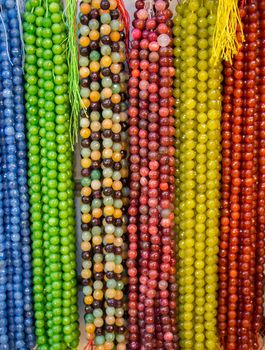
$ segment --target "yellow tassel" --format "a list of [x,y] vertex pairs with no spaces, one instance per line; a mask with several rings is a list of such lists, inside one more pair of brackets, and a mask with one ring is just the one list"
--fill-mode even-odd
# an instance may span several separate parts
[[238,51],[240,44],[237,37],[237,30],[238,25],[243,39],[243,31],[238,4],[238,0],[218,0],[217,19],[214,32],[213,43],[212,62],[215,66],[220,60],[225,60],[232,63],[232,58]]

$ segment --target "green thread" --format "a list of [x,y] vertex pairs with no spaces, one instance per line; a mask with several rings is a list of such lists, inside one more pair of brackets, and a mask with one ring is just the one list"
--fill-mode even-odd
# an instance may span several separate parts
[[82,107],[82,100],[80,95],[79,82],[79,72],[78,61],[79,55],[77,45],[77,25],[76,20],[77,4],[77,0],[67,0],[66,5],[66,14],[68,30],[67,60],[68,62],[68,74],[69,96],[70,106],[71,110],[70,119],[70,125],[69,129],[70,143],[73,150],[74,146],[78,139],[78,128],[79,118],[80,104]]

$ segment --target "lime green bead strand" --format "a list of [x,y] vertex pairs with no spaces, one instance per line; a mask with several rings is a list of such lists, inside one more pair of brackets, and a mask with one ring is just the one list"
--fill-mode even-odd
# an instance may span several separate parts
[[[36,17],[32,12],[35,8],[29,0],[26,5],[26,11],[24,15],[24,30],[25,50],[26,54],[25,59],[25,80],[27,121],[28,139],[28,145],[29,185],[31,221],[33,266],[33,287],[34,297],[35,323],[35,331],[37,338],[37,342],[41,350],[48,350],[47,332],[44,326],[46,322],[46,315],[45,310],[46,300],[44,266],[43,237],[43,233],[41,189],[41,185],[40,181],[41,177],[40,158],[39,132],[40,128],[38,118],[38,109],[36,96],[37,92],[35,88],[38,79],[37,74],[37,60],[35,43],[36,41]],[[30,29],[30,35],[28,32]]]

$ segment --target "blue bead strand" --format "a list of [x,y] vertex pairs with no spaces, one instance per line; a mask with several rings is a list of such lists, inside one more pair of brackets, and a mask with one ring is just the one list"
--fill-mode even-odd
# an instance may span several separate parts
[[27,181],[27,153],[25,129],[24,89],[22,62],[22,49],[21,36],[19,24],[19,17],[20,15],[17,2],[13,0],[9,0],[5,3],[8,4],[8,14],[10,29],[10,48],[11,58],[13,65],[12,69],[13,73],[13,88],[15,111],[15,127],[18,164],[18,179],[20,206],[20,229],[22,248],[23,280],[24,300],[24,328],[26,336],[26,343],[28,348],[33,349],[35,342],[33,308],[32,295],[32,279],[31,256],[30,224],[29,221],[29,199]]
[[[2,103],[2,113],[3,117],[2,122],[2,138],[1,142],[2,150],[2,164],[3,190],[4,228],[6,251],[6,268],[7,272],[6,289],[7,314],[8,336],[9,340],[8,344],[10,350],[15,350],[15,338],[14,315],[14,299],[12,277],[13,279],[13,269],[11,251],[11,236],[10,213],[10,203],[8,189],[8,181],[7,176],[8,172],[7,157],[4,128],[5,128],[4,121],[6,116],[11,109],[6,109],[3,98]],[[6,88],[10,87],[11,81],[11,71],[6,69],[6,63],[10,60],[6,48],[7,39],[6,25],[7,19],[4,12],[1,12],[0,31],[0,42],[1,74],[2,91]]]
[[[4,209],[3,202],[4,198],[3,191],[3,179],[2,168],[0,165],[0,349],[5,350],[9,350],[8,339],[8,333],[7,308],[7,291],[6,287],[7,281],[7,266],[6,247],[6,243],[4,225]],[[3,138],[3,107],[2,90],[1,77],[0,80],[0,145],[2,144]],[[3,164],[3,150],[0,146],[0,164]]]
[[2,16],[5,22],[2,26],[1,46],[3,78],[4,130],[4,144],[6,157],[6,162],[4,168],[6,175],[6,182],[5,193],[6,204],[5,208],[8,215],[6,222],[6,229],[11,230],[10,236],[11,240],[7,245],[8,249],[7,252],[8,264],[7,285],[10,290],[8,294],[8,306],[7,310],[9,317],[8,321],[9,333],[9,349],[29,350],[33,348],[35,344],[32,291],[31,247],[29,217],[29,202],[27,182],[27,162],[25,128],[25,120],[23,80],[20,17],[18,1],[12,0],[1,0]]

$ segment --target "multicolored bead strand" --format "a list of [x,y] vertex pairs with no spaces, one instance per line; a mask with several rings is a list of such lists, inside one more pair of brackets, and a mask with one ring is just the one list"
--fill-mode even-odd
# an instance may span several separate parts
[[1,142],[3,187],[4,207],[3,227],[5,238],[5,256],[6,260],[4,272],[5,271],[6,284],[5,295],[6,308],[5,312],[9,319],[3,318],[3,327],[9,332],[1,337],[3,349],[29,349],[35,346],[31,290],[31,256],[29,222],[29,208],[27,190],[27,178],[26,171],[27,167],[26,156],[24,101],[23,97],[24,93],[22,75],[22,60],[21,21],[20,5],[15,1],[11,0],[1,1],[1,81],[3,101],[2,106],[2,129]]
[[29,173],[29,181],[31,208],[33,251],[34,301],[36,324],[37,345],[41,349],[56,349],[77,348],[79,341],[77,298],[77,282],[76,278],[74,201],[72,171],[72,155],[69,139],[69,108],[67,90],[68,72],[65,52],[66,26],[62,20],[63,14],[60,1],[50,1],[41,3],[28,0],[26,4],[24,34],[26,58],[25,70],[26,74],[26,102],[28,125]]
[[219,214],[220,125],[221,105],[221,64],[213,66],[211,60],[214,27],[216,22],[217,1],[190,1],[178,4],[176,11],[178,15],[174,18],[174,23],[176,67],[176,87],[175,94],[177,98],[176,113],[178,129],[177,136],[181,138],[179,149],[179,172],[176,180],[180,188],[180,193],[177,193],[178,214],[177,223],[179,258],[178,276],[179,288],[179,311],[180,347],[184,349],[215,349],[218,341],[216,330],[217,300],[216,296],[217,288],[217,262],[219,226],[218,220]]
[[84,297],[86,330],[89,348],[102,349],[126,349],[126,332],[124,294],[126,281],[124,267],[126,256],[126,239],[127,225],[126,210],[128,203],[128,187],[127,183],[128,175],[127,152],[127,125],[126,84],[127,76],[125,62],[125,43],[124,18],[120,15],[119,10],[122,2],[114,0],[81,1],[80,7],[79,50],[80,80],[82,105],[80,125],[81,145],[81,179],[82,245],[82,269],[81,273]]

